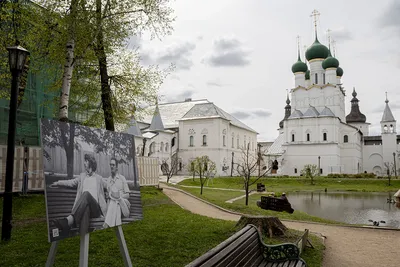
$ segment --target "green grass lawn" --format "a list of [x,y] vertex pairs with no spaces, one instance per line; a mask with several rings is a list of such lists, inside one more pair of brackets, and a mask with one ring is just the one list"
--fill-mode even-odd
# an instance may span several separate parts
[[[160,190],[153,188],[141,188],[144,220],[124,225],[123,230],[132,261],[133,266],[183,266],[195,259],[217,245],[238,230],[233,222],[214,219],[194,214],[182,209],[167,198]],[[13,198],[13,222],[12,239],[8,242],[0,241],[0,266],[43,266],[46,261],[50,245],[48,241],[44,199],[44,195],[27,195]],[[107,229],[90,234],[89,259],[89,266],[123,266],[123,261],[120,254],[115,234],[113,229]],[[77,266],[79,261],[79,236],[60,241],[56,255],[55,266]],[[323,248],[322,244],[319,248],[308,256],[301,256],[306,260],[312,262],[321,257]],[[284,241],[280,238],[268,239],[268,243],[280,243]],[[318,261],[308,266],[321,266],[322,258]],[[0,215],[2,215],[2,199],[0,199]]]
[[[319,177],[314,179],[314,185],[311,186],[310,179],[302,178],[278,178],[266,177],[260,179],[258,182],[265,184],[267,191],[276,193],[302,191],[319,191],[327,189],[329,191],[350,191],[373,192],[396,192],[400,187],[400,179],[391,179],[391,186],[388,186],[388,179],[370,179],[372,178],[364,179],[358,178],[354,179],[346,178],[331,178]],[[239,177],[225,177],[223,178],[214,178],[212,183],[210,182],[208,187],[213,188],[243,189],[243,179]],[[199,178],[194,180],[190,179],[187,179],[179,183],[179,185],[194,186],[200,186]],[[256,189],[256,184],[253,184],[250,189]]]

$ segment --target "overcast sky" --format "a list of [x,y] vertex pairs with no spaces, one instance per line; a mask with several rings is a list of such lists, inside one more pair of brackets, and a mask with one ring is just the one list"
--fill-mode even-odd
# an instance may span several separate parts
[[350,112],[351,89],[355,86],[360,102],[360,109],[367,117],[367,122],[371,123],[370,134],[380,134],[380,123],[385,103],[385,92],[388,92],[389,104],[395,117],[400,121],[400,0],[363,1],[359,0],[347,1],[343,0],[331,1],[314,0],[310,1],[284,0],[276,1],[254,0],[174,0],[171,4],[175,11],[174,33],[161,41],[155,40],[150,41],[146,36],[132,43],[138,45],[144,64],[158,64],[162,67],[174,62],[176,68],[159,90],[163,101],[182,101],[189,96],[195,99],[207,99],[259,132],[258,141],[273,141],[277,136],[278,123],[284,116],[286,89],[291,89],[294,85],[294,77],[291,71],[291,66],[297,59],[297,35],[301,36],[302,58],[304,62],[304,45],[310,46],[314,40],[311,12],[316,8],[320,13],[318,31],[319,40],[327,46],[327,29],[331,29],[331,36],[336,42],[336,56],[344,72],[342,79],[346,92],[346,115]]

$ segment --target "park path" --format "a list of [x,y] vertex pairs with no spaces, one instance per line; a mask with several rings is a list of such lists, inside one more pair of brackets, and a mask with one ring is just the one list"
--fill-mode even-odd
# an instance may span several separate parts
[[[396,230],[389,230],[381,228],[355,227],[338,226],[323,224],[298,222],[281,220],[289,228],[299,230],[309,229],[311,232],[318,233],[325,237],[325,244],[326,248],[324,252],[323,267],[355,267],[359,266],[368,267],[375,267],[380,266],[391,267],[400,266],[400,231]],[[241,215],[236,213],[225,210],[210,203],[208,203],[181,190],[170,187],[164,184],[160,184],[165,194],[172,200],[183,208],[197,214],[214,218],[233,221],[238,221]]]

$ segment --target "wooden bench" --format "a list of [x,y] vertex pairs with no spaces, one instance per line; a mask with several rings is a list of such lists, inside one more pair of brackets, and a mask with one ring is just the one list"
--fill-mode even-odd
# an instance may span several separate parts
[[[63,187],[58,187],[54,188],[46,187],[46,196],[47,200],[46,205],[47,216],[49,223],[49,228],[48,226],[50,241],[53,241],[61,239],[66,236],[53,237],[53,229],[57,228],[53,223],[54,220],[61,219],[66,217],[71,214],[72,209],[75,201],[76,193],[76,189]],[[131,190],[129,198],[130,204],[130,216],[126,218],[122,218],[122,224],[142,219],[143,218],[142,211],[140,195],[140,189]],[[103,229],[104,218],[92,218],[90,221],[89,230],[90,232],[96,230]],[[68,236],[72,236],[79,235],[78,229],[73,228],[69,231]]]
[[226,267],[235,266],[246,267],[250,266],[255,267],[261,266],[266,267],[300,267],[307,266],[303,259],[300,258],[298,248],[295,244],[287,243],[276,245],[267,245],[261,240],[261,235],[256,226],[249,224],[226,240],[217,246],[187,265],[185,267],[215,267],[213,266]]
[[292,208],[290,203],[286,200],[270,196],[261,196],[261,201],[257,201],[257,206],[258,206],[263,209],[270,210],[278,211],[280,212],[285,211],[291,214],[294,212],[294,209]]

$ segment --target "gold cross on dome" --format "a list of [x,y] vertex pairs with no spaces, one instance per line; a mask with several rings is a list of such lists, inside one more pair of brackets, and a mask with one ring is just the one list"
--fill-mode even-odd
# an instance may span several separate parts
[[315,32],[317,32],[317,24],[318,16],[321,14],[315,9],[314,9],[311,15],[310,16],[310,17],[314,17],[314,22]]

